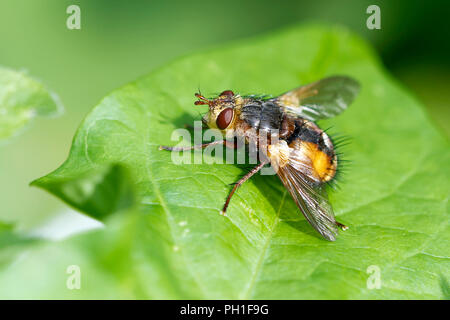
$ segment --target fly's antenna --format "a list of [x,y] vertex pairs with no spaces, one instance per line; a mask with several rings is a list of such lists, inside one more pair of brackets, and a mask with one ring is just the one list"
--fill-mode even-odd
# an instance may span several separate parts
[[212,103],[212,101],[206,98],[205,98],[200,92],[195,94],[195,97],[199,99],[199,100],[194,102],[195,105],[211,105]]

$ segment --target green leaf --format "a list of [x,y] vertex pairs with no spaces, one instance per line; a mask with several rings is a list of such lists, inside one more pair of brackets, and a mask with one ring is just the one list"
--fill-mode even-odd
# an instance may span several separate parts
[[[36,183],[86,213],[92,213],[90,204],[79,202],[76,194],[63,190],[65,184],[92,180],[93,187],[110,190],[116,188],[115,179],[105,179],[99,184],[96,175],[86,176],[86,172],[111,163],[122,163],[128,166],[140,203],[125,215],[108,215],[105,229],[64,243],[83,252],[88,274],[107,274],[109,278],[100,285],[115,288],[114,297],[150,298],[329,299],[439,299],[449,295],[443,288],[450,275],[448,209],[450,147],[432,125],[420,104],[386,73],[371,49],[359,38],[343,29],[310,25],[286,30],[180,59],[108,95],[87,117],[78,130],[68,159],[61,167]],[[256,176],[242,186],[232,200],[226,218],[218,213],[231,186],[245,171],[242,167],[230,164],[206,164],[174,165],[169,152],[157,150],[160,144],[177,144],[170,139],[173,130],[199,118],[198,110],[205,111],[192,105],[199,83],[203,93],[213,93],[228,89],[242,93],[279,94],[297,86],[334,74],[350,75],[363,85],[360,95],[352,106],[340,116],[320,123],[323,128],[333,125],[333,130],[353,137],[347,153],[352,162],[346,169],[340,189],[330,195],[338,219],[351,228],[340,234],[336,242],[326,242],[309,226],[276,176]],[[83,297],[104,297],[91,278]],[[100,197],[98,201],[117,203],[120,192],[111,192],[112,198]],[[381,282],[381,289],[371,289],[370,285],[378,275]]]
[[49,191],[57,196],[75,208],[86,213],[92,217],[102,220],[110,214],[127,209],[133,206],[136,202],[133,183],[130,179],[127,168],[119,164],[114,164],[110,165],[104,165],[86,172],[69,175],[53,177],[44,177],[31,183],[31,185],[44,186]]
[[57,96],[47,90],[43,84],[35,80],[22,71],[16,71],[4,67],[0,67],[0,141],[12,136],[29,123],[35,116],[43,116],[47,117],[56,115],[62,110],[62,106]]
[[23,250],[25,248],[30,248],[30,245],[36,243],[37,240],[18,233],[14,229],[14,225],[6,223],[0,221],[0,270],[9,265]]

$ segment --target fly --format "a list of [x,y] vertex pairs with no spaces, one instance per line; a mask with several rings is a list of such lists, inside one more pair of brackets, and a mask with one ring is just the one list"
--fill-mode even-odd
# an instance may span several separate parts
[[359,85],[357,81],[347,76],[333,76],[294,89],[274,98],[260,98],[256,96],[242,96],[230,90],[223,91],[217,98],[208,99],[198,93],[194,94],[198,99],[194,105],[206,105],[210,108],[201,121],[209,128],[219,130],[225,139],[189,147],[177,147],[161,146],[160,149],[172,151],[180,151],[204,148],[211,145],[223,144],[235,148],[234,136],[243,139],[245,143],[255,145],[259,151],[258,164],[236,183],[229,193],[221,212],[224,216],[231,199],[237,188],[268,164],[272,166],[307,221],[327,240],[334,241],[338,233],[338,227],[344,230],[348,227],[336,221],[324,186],[335,178],[338,166],[338,158],[332,141],[325,131],[320,129],[315,121],[333,117],[339,114],[349,106],[359,92]]

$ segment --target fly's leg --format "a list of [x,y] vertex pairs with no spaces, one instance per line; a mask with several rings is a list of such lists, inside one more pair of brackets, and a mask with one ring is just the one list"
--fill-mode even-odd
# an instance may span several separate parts
[[335,222],[338,227],[339,227],[344,231],[348,229],[348,226],[345,225],[337,221]]
[[220,144],[224,144],[225,146],[229,148],[236,149],[238,144],[234,141],[224,140],[217,140],[219,141],[215,141],[208,143],[196,145],[183,147],[179,147],[163,146],[164,145],[159,146],[159,150],[165,150],[175,152],[185,151],[192,150],[196,150],[206,148],[206,147]]
[[239,186],[249,179],[260,170],[261,170],[264,165],[268,163],[267,161],[263,161],[251,170],[243,177],[237,182],[235,184],[233,188],[230,192],[226,200],[223,208],[221,212],[219,213],[222,215],[226,215],[226,211],[230,201],[233,195]]
[[190,130],[199,131],[203,130],[203,127],[192,126],[191,124],[186,124],[185,123],[184,128]]
[[196,150],[205,148],[209,146],[221,144],[226,144],[227,142],[227,140],[217,140],[219,141],[215,141],[208,143],[195,145],[191,146],[181,147],[177,147],[165,146],[161,145],[159,148],[159,150],[165,150],[175,152],[185,151],[192,150]]

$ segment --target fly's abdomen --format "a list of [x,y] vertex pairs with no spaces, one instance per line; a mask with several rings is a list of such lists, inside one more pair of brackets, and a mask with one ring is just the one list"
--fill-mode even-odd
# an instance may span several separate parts
[[286,140],[289,147],[294,149],[302,154],[309,161],[308,166],[311,170],[310,174],[317,180],[321,182],[327,182],[333,179],[336,173],[337,167],[337,159],[332,142],[328,135],[315,124],[312,122],[305,120],[295,120],[295,128],[291,135]]
[[255,100],[242,107],[241,114],[241,119],[254,130],[257,136],[261,137],[261,132],[267,132],[267,134],[276,134],[282,139],[286,140],[288,146],[301,154],[301,158],[307,162],[304,168],[308,168],[308,172],[304,172],[317,182],[322,183],[327,182],[333,179],[336,173],[337,165],[337,159],[332,142],[328,135],[314,123],[297,117],[292,117],[283,113],[282,109],[273,101],[261,101]]

